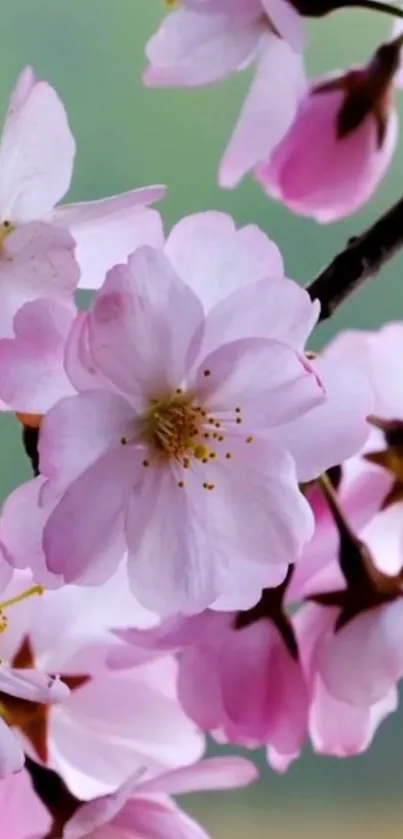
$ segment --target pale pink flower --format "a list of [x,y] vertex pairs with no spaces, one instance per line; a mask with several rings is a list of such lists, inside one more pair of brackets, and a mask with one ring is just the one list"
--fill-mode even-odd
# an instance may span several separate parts
[[252,783],[257,777],[257,771],[253,764],[245,759],[234,757],[207,759],[188,767],[170,771],[150,781],[141,780],[141,775],[135,776],[114,794],[90,802],[82,806],[66,825],[63,834],[63,839],[124,839],[140,836],[149,839],[208,839],[207,834],[198,824],[179,809],[169,796],[192,792],[243,787]]
[[[2,653],[14,667],[36,669],[0,670],[0,690],[29,699],[46,702],[43,706],[21,702],[17,704],[2,697],[8,720],[26,753],[58,772],[76,797],[86,799],[115,790],[139,767],[150,777],[166,769],[193,762],[201,756],[205,739],[181,709],[176,694],[177,665],[171,656],[161,661],[149,653],[140,654],[132,668],[118,673],[108,665],[107,658],[119,642],[109,633],[109,626],[125,627],[133,620],[140,626],[149,626],[154,619],[138,605],[128,590],[125,575],[122,571],[104,586],[94,590],[89,598],[87,590],[68,587],[26,600],[10,609],[8,630],[2,636]],[[27,574],[17,573],[6,595],[27,587]],[[45,672],[58,673],[62,681],[52,685],[58,702],[50,705],[54,695],[47,686],[49,680]],[[57,695],[59,688],[64,691],[62,696]]]
[[65,684],[58,679],[34,668],[33,663],[27,669],[21,669],[18,661],[14,668],[3,660],[0,664],[0,691],[2,698],[2,714],[0,718],[0,778],[6,778],[9,774],[20,771],[24,763],[24,754],[20,744],[8,724],[10,720],[5,711],[6,706],[19,707],[23,704],[26,708],[28,715],[33,713],[34,709],[43,707],[40,703],[50,705],[63,701],[68,697],[69,691]]
[[[38,580],[45,566],[40,534],[55,504],[46,532],[46,553],[52,553],[49,567],[69,579],[99,583],[110,574],[128,544],[132,555],[132,582],[147,604],[158,611],[192,610],[216,603],[218,609],[248,608],[259,599],[261,587],[281,583],[292,554],[296,556],[308,524],[284,448],[292,455],[299,480],[309,480],[359,449],[368,434],[367,415],[372,411],[372,396],[366,379],[351,369],[350,359],[337,352],[308,364],[302,353],[319,311],[300,287],[285,278],[279,249],[254,225],[237,231],[231,218],[219,213],[204,213],[184,219],[173,229],[164,247],[165,256],[152,251],[137,251],[128,267],[116,268],[108,277],[105,288],[89,315],[78,315],[65,348],[67,371],[80,396],[60,403],[45,421],[41,442],[42,472],[48,479],[44,488],[39,481],[18,489],[2,511],[1,538],[9,562],[20,568],[30,564]],[[133,504],[148,503],[146,495],[161,470],[150,467],[146,475],[142,462],[148,459],[147,447],[121,446],[122,437],[134,442],[135,425],[158,389],[174,391],[173,410],[182,409],[184,368],[185,364],[188,388],[195,385],[205,399],[216,399],[209,385],[213,378],[194,371],[204,355],[219,361],[225,352],[246,354],[251,365],[253,348],[271,355],[249,398],[255,406],[270,393],[272,418],[250,419],[260,433],[253,445],[244,445],[251,435],[237,411],[230,410],[231,446],[238,445],[238,458],[209,458],[209,476],[220,470],[220,490],[235,496],[230,476],[241,469],[244,484],[246,464],[261,464],[257,449],[270,444],[273,475],[274,496],[256,485],[249,501],[248,515],[265,516],[252,533],[249,526],[239,538],[239,528],[207,498],[202,483],[216,483],[213,477],[208,478],[200,446],[186,475],[191,484],[195,506],[184,513],[187,496],[178,485],[183,460],[164,472],[165,491],[160,497],[180,506],[165,522],[164,528],[173,527],[174,537],[184,540],[179,551],[158,527],[148,527],[147,539],[165,539],[162,553],[155,542],[155,557],[164,556],[162,564],[153,559],[144,539],[140,548]],[[105,464],[105,504],[111,509],[107,516],[95,497],[103,484],[96,480],[93,513],[103,521],[100,528],[69,529],[69,538],[56,548],[62,532],[56,522],[75,492]],[[312,388],[313,401],[300,408],[281,408],[281,400],[301,386]],[[229,454],[217,429],[208,424],[213,436],[200,440],[211,454]],[[19,380],[21,399],[32,396],[29,365]],[[287,484],[294,512],[275,508]],[[263,541],[258,544],[263,524],[271,529],[269,554]],[[219,376],[233,376],[242,360],[241,355]],[[7,372],[8,355],[3,368],[5,387],[14,386],[13,376]],[[64,440],[76,450],[76,457],[62,455]],[[77,512],[83,513],[93,497],[91,488]],[[182,562],[196,563],[193,574],[183,573]],[[328,397],[324,401],[315,372],[323,379]],[[122,517],[129,500],[132,510],[125,528]],[[197,527],[194,531],[181,523],[183,513]],[[260,498],[267,498],[269,515],[264,514]],[[164,516],[163,507],[155,511],[155,523]],[[92,412],[85,424],[81,405]],[[172,545],[172,560],[166,558],[166,544]],[[161,341],[148,342],[157,328]],[[111,321],[105,320],[105,312],[112,302]],[[110,493],[112,478],[119,486],[118,492]],[[231,395],[234,410],[241,393]],[[193,335],[192,356],[185,357]],[[248,482],[257,480],[257,473],[249,472]],[[182,329],[177,331],[178,310],[182,319]],[[216,489],[208,493],[210,499],[220,496]],[[73,486],[58,504],[70,481]],[[20,342],[3,346],[16,350]],[[69,540],[79,538],[74,550]],[[277,526],[285,514],[286,526]],[[26,510],[21,528],[21,507]],[[114,461],[113,474],[106,464]],[[243,492],[237,500],[244,507]],[[287,355],[291,367],[283,366]],[[295,532],[304,520],[299,536]],[[137,306],[147,309],[136,314]],[[278,544],[276,533],[283,533]]]
[[24,227],[28,222],[34,232],[33,222],[53,222],[69,229],[77,244],[77,257],[81,271],[81,286],[89,288],[98,287],[102,281],[106,270],[119,261],[123,260],[140,244],[159,245],[162,235],[160,216],[154,211],[145,209],[146,205],[154,202],[163,196],[164,188],[151,187],[98,201],[55,207],[70,187],[75,153],[75,144],[64,107],[54,89],[46,82],[37,80],[32,69],[28,67],[21,73],[11,97],[0,145],[0,238],[5,248],[9,231],[18,228],[24,236]]
[[391,103],[392,89],[398,65],[400,46],[394,42],[381,46],[368,65],[326,78],[313,80],[308,91],[300,103],[294,122],[273,151],[271,145],[264,163],[259,164],[255,171],[258,180],[268,194],[279,199],[295,212],[315,218],[319,222],[330,222],[351,214],[366,202],[375,191],[389,166],[396,146],[398,134],[398,116]]
[[[305,356],[275,337],[242,337],[226,342],[227,299],[205,316],[199,298],[175,273],[165,255],[146,246],[136,251],[127,265],[112,269],[84,324],[92,366],[104,376],[103,384],[61,401],[45,416],[40,439],[41,472],[47,480],[41,494],[41,504],[60,498],[44,529],[44,546],[48,568],[68,581],[94,582],[111,575],[125,545],[129,551],[129,572],[133,589],[145,605],[157,612],[199,611],[219,597],[232,560],[288,565],[291,558],[298,559],[303,543],[311,536],[311,520],[306,503],[298,489],[293,459],[277,438],[277,429],[324,401],[323,388]],[[246,289],[252,315],[261,304],[262,281]],[[242,323],[246,294],[241,288],[239,302],[230,303]],[[81,371],[76,357],[72,376]]]
[[179,698],[186,712],[203,730],[218,734],[220,742],[257,747],[266,745],[269,763],[278,771],[285,771],[293,760],[299,756],[307,732],[308,710],[308,692],[298,654],[291,623],[286,619],[278,625],[273,607],[277,592],[266,589],[258,606],[247,612],[220,613],[208,610],[200,615],[163,622],[160,626],[147,630],[128,629],[118,631],[119,637],[130,645],[114,651],[112,665],[125,668],[144,649],[165,654],[169,652],[180,652],[178,686]]
[[1,827],[3,836],[9,839],[40,839],[47,834],[51,827],[52,821],[49,813],[33,790],[31,781],[26,771],[22,771],[0,781],[0,801]]
[[[309,732],[313,748],[317,753],[339,757],[346,757],[364,752],[368,749],[377,730],[384,718],[397,709],[398,701],[398,694],[395,686],[390,687],[381,698],[372,703],[370,696],[358,704],[348,702],[334,696],[328,689],[318,666],[320,658],[322,646],[333,633],[335,614],[331,609],[326,609],[312,604],[300,609],[294,621],[310,696],[309,719]],[[360,658],[355,660],[355,669],[363,669],[366,665],[361,663],[361,652]],[[361,665],[357,668],[357,660]]]
[[236,0],[235,6],[233,0],[185,0],[180,8],[168,13],[159,30],[148,42],[146,52],[150,64],[144,75],[145,82],[150,86],[201,87],[214,83],[252,64],[256,64],[256,74],[242,109],[240,117],[220,167],[220,184],[233,188],[250,169],[265,158],[268,153],[279,141],[290,126],[305,85],[302,57],[300,53],[305,41],[302,22],[292,5],[285,0]]
[[[318,603],[299,613],[295,623],[302,621],[302,636],[298,635],[303,656],[307,659],[313,693],[313,701],[320,724],[325,726],[325,706],[341,702],[340,712],[348,726],[357,722],[357,744],[372,738],[373,728],[396,704],[395,685],[403,675],[403,655],[400,642],[400,626],[403,620],[401,569],[403,565],[403,522],[401,502],[392,500],[393,477],[385,470],[358,457],[343,467],[337,494],[338,502],[352,533],[356,532],[359,541],[352,535],[340,542],[340,533],[317,490],[309,496],[316,515],[317,529],[311,544],[307,546],[301,567],[297,568],[288,593],[290,601],[313,596]],[[335,735],[329,722],[329,732],[324,728],[318,739]],[[340,741],[340,752],[345,748]],[[364,553],[360,544],[370,553]]]

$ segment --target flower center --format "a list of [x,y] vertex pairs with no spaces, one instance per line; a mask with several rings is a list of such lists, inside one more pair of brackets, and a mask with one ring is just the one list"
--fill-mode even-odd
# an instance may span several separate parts
[[[228,461],[234,456],[227,448],[228,433],[243,423],[241,406],[225,411],[225,421],[211,414],[196,398],[194,393],[185,391],[180,387],[168,395],[150,399],[148,408],[140,419],[140,430],[137,426],[134,436],[121,438],[121,444],[127,445],[141,441],[147,445],[149,456],[143,460],[143,467],[150,467],[155,461],[172,461],[184,469],[190,469],[194,460],[202,464],[207,464],[217,459]],[[202,483],[203,489],[212,490],[216,486],[207,480]],[[253,443],[253,436],[249,435],[244,438],[244,442]],[[208,378],[211,374],[211,370],[204,370],[203,375]],[[185,487],[185,481],[179,480],[177,486]]]
[[208,446],[204,441],[210,439],[204,435],[202,426],[207,417],[207,413],[202,407],[194,405],[191,395],[184,393],[179,389],[169,398],[151,400],[150,406],[143,419],[144,427],[144,438],[149,445],[161,455],[169,459],[175,459],[185,465],[187,456],[192,455],[201,460],[210,454]]

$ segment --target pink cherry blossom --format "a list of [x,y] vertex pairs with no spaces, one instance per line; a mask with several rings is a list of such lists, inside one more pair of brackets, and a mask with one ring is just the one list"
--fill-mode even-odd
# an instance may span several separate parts
[[140,776],[135,776],[115,793],[88,803],[81,807],[65,827],[62,839],[102,839],[106,837],[105,828],[110,839],[125,839],[130,836],[145,836],[149,839],[208,839],[207,835],[199,825],[179,809],[169,796],[191,792],[242,787],[247,786],[256,779],[257,771],[253,764],[243,758],[229,757],[207,759],[188,767],[171,771],[163,774],[151,781],[143,781]]
[[319,222],[330,222],[351,214],[367,201],[375,191],[389,166],[396,146],[398,134],[398,117],[390,102],[393,79],[397,69],[396,46],[392,43],[381,46],[367,67],[356,68],[327,78],[313,80],[305,96],[300,103],[294,122],[273,151],[270,145],[265,161],[257,166],[255,175],[267,194],[279,199],[296,213],[313,217]]
[[32,69],[28,67],[21,73],[11,97],[0,145],[0,222],[1,240],[8,236],[9,229],[17,228],[23,231],[26,224],[36,222],[53,222],[70,230],[77,244],[77,256],[81,271],[81,285],[88,288],[98,287],[102,281],[106,270],[118,261],[123,260],[140,244],[159,244],[162,236],[161,223],[158,213],[144,208],[163,196],[164,188],[152,187],[89,203],[55,207],[70,187],[75,151],[75,144],[64,107],[53,88],[46,82],[37,80]]
[[[138,250],[128,266],[113,270],[91,312],[77,317],[66,343],[67,374],[80,395],[61,403],[46,418],[41,439],[41,469],[47,480],[43,488],[38,482],[16,491],[4,508],[0,532],[5,554],[13,566],[35,568],[35,577],[45,583],[41,531],[46,523],[45,543],[51,571],[69,580],[100,582],[109,576],[128,544],[131,552],[132,584],[145,603],[157,611],[196,610],[216,602],[218,609],[248,608],[258,601],[262,587],[282,582],[291,556],[297,556],[307,523],[304,506],[293,482],[284,447],[292,454],[299,480],[309,480],[360,448],[370,430],[365,419],[372,410],[372,394],[366,378],[352,370],[349,357],[337,351],[309,364],[301,353],[319,312],[305,291],[284,277],[279,249],[254,225],[237,231],[231,218],[219,213],[203,213],[182,220],[170,233],[162,254]],[[236,434],[240,417],[234,409],[230,417],[231,445],[240,445],[237,460],[225,457],[225,471],[215,458],[222,435],[214,427],[210,441],[209,473],[219,470],[222,489],[234,496],[235,487],[225,477],[242,470],[241,484],[245,482],[244,467],[259,461],[258,447],[270,445],[276,492],[282,494],[281,479],[289,488],[295,515],[285,513],[291,542],[276,544],[276,506],[265,488],[270,514],[264,521],[271,530],[269,557],[264,542],[258,543],[261,524],[241,537],[222,511],[207,524],[213,508],[201,484],[215,483],[214,478],[195,480],[195,470],[205,472],[200,445],[193,469],[185,472],[193,490],[195,507],[179,508],[186,500],[175,460],[175,475],[165,472],[160,498],[178,499],[178,510],[165,521],[183,540],[180,552],[172,545],[172,561],[150,563],[150,551],[145,540],[140,553],[133,504],[146,503],[153,481],[144,481],[145,447],[121,446],[121,438],[133,440],[134,425],[155,388],[183,386],[183,371],[174,368],[186,362],[190,384],[192,376],[206,399],[229,399],[223,390],[214,395],[203,372],[202,356],[218,362],[225,352],[245,352],[252,364],[252,348],[270,355],[270,368],[265,361],[268,379],[258,380],[261,396],[251,394],[255,407],[268,388],[292,388],[312,384],[313,401],[302,409],[281,409],[279,398],[272,399],[272,415],[259,439],[241,423],[242,437]],[[47,370],[47,383],[41,398],[50,404],[66,385],[64,373],[59,380],[61,342],[54,343],[53,315],[45,312],[52,328],[48,354],[45,329],[38,351],[18,333],[14,342],[0,344],[0,366],[3,370],[5,394],[28,406],[33,398],[29,354],[38,355],[38,370]],[[111,510],[106,516],[94,497],[94,513],[102,518],[102,528],[69,529],[69,538],[85,539],[78,551],[63,537],[57,522],[73,492],[105,465],[108,475],[104,502]],[[196,531],[178,526],[184,511],[190,522],[197,510]],[[148,342],[149,334],[162,329],[158,353]],[[158,288],[162,298],[149,299],[147,314],[133,315]],[[171,356],[173,369],[168,371],[166,341],[178,343]],[[194,358],[180,359],[193,335],[199,336],[193,342]],[[178,310],[190,324],[178,334],[176,327]],[[113,473],[120,487],[111,505],[110,482]],[[250,498],[249,516],[256,501],[261,510],[260,487]],[[181,562],[196,563],[196,573],[183,574]],[[76,457],[62,454],[64,440],[75,447]],[[223,526],[229,527],[227,553],[222,546]],[[161,533],[159,527],[148,528],[147,540]],[[317,381],[316,369],[326,388],[326,402]],[[123,512],[129,502],[132,512],[124,525]],[[156,522],[164,513],[159,501],[155,510]],[[112,319],[105,320],[105,309],[112,303]],[[250,559],[261,557],[264,563],[251,566]],[[279,359],[289,356],[290,372]],[[8,364],[16,354],[24,364]],[[233,375],[229,366],[227,374],[220,360],[221,375]],[[81,406],[91,412],[84,423]],[[203,544],[213,563],[205,563]],[[85,490],[86,503],[91,503],[92,491]],[[182,395],[175,392],[174,405],[181,403]],[[68,425],[61,418],[66,408],[69,412]],[[135,358],[142,369],[132,373]],[[151,468],[146,475],[152,477],[160,473]],[[303,530],[297,537],[296,530],[304,520]],[[254,445],[243,445],[253,435]],[[96,537],[91,548],[87,537]],[[96,492],[103,485],[96,478]]]
[[[307,732],[308,716],[308,692],[298,654],[291,623],[285,619],[280,624],[277,620],[279,613],[274,607],[277,602],[276,591],[266,589],[259,604],[249,611],[220,613],[208,610],[200,615],[167,621],[149,630],[126,629],[118,632],[119,637],[132,646],[115,650],[111,662],[117,667],[125,667],[138,656],[139,648],[163,653],[180,652],[178,689],[180,700],[186,712],[203,730],[218,733],[220,742],[267,747],[268,760],[277,771],[285,772],[292,760],[299,756]],[[253,690],[245,690],[245,685],[253,685]]]
[[[385,503],[390,494],[394,478],[386,471],[357,457],[348,467],[337,492],[338,502],[351,529],[355,528],[359,540],[349,555],[343,573],[339,562],[340,534],[331,516],[325,512],[322,501],[316,491],[311,498],[318,524],[315,537],[307,548],[301,568],[297,569],[288,593],[290,600],[298,600],[303,596],[315,597],[321,605],[309,606],[306,633],[308,640],[301,641],[318,694],[319,712],[325,726],[325,707],[333,702],[366,710],[360,719],[366,735],[358,727],[356,733],[360,742],[361,732],[365,742],[373,723],[395,707],[395,685],[403,675],[403,656],[401,651],[399,626],[403,619],[400,574],[403,563],[402,503],[398,501]],[[341,707],[341,713],[346,716],[346,725],[353,724],[358,712]],[[365,545],[370,554],[361,556],[359,544]],[[304,628],[306,618],[300,617]],[[327,736],[325,729],[319,737]]]
[[333,633],[334,613],[312,604],[302,608],[296,616],[295,625],[310,693],[309,722],[309,732],[313,748],[317,753],[339,757],[346,757],[364,752],[368,749],[377,730],[384,718],[397,709],[398,699],[397,688],[393,686],[380,698],[373,703],[369,697],[358,705],[336,698],[328,689],[316,661],[323,644]]
[[158,31],[148,42],[146,50],[149,66],[144,75],[145,82],[150,86],[202,87],[216,82],[252,64],[256,64],[256,74],[242,109],[240,117],[221,164],[220,171],[220,184],[233,188],[250,169],[265,158],[268,153],[280,140],[292,122],[305,85],[301,50],[305,41],[302,22],[292,5],[285,0],[237,0],[236,5],[228,0],[185,0],[179,9],[169,13]]
[[29,775],[25,770],[0,781],[0,801],[1,823],[3,834],[8,839],[39,839],[47,834],[51,827],[51,817],[33,790]]
[[[40,598],[30,598],[10,609],[8,629],[2,636],[2,653],[12,663],[37,669],[0,670],[0,689],[22,697],[47,703],[42,709],[38,707],[33,718],[27,703],[25,716],[23,702],[17,707],[2,698],[8,712],[8,719],[27,754],[58,772],[76,797],[85,799],[114,790],[140,767],[150,778],[166,769],[193,762],[201,757],[205,741],[193,722],[187,718],[179,705],[176,694],[177,667],[171,656],[159,661],[152,654],[143,652],[131,668],[118,673],[107,664],[108,657],[118,643],[109,632],[110,625],[124,627],[133,620],[140,626],[149,626],[155,619],[138,605],[128,590],[125,573],[120,572],[104,586],[94,590],[89,599],[87,590],[67,587],[57,591],[48,591]],[[30,576],[17,571],[6,595],[26,587]],[[63,689],[63,695],[56,694],[57,703],[49,705],[53,698],[45,672],[59,673],[62,681],[52,685],[52,691]]]
[[[156,612],[198,611],[219,597],[232,560],[237,557],[266,564],[288,564],[291,557],[297,558],[312,529],[306,502],[298,491],[293,460],[277,438],[276,429],[324,401],[323,388],[306,358],[287,344],[269,337],[240,338],[218,345],[227,319],[215,310],[205,317],[199,298],[175,273],[165,255],[146,247],[137,250],[128,263],[111,271],[84,324],[93,366],[104,376],[104,384],[60,401],[45,417],[40,438],[41,471],[46,480],[40,503],[60,498],[44,529],[44,546],[48,568],[68,581],[92,581],[110,576],[125,544],[129,551],[129,573],[133,589],[144,604]],[[251,308],[262,305],[256,298],[259,287],[249,287]],[[182,328],[177,329],[178,311]]]
[[[57,679],[31,667],[23,670],[18,666],[12,667],[3,660],[0,666],[0,691],[2,695],[2,705],[3,709],[9,702],[14,707],[14,699],[24,700],[29,713],[33,713],[31,703],[43,703],[50,704],[66,700],[69,694],[68,687]],[[0,778],[5,778],[11,773],[19,771],[24,763],[24,754],[16,738],[1,714],[0,719]],[[7,713],[5,720],[9,721]]]

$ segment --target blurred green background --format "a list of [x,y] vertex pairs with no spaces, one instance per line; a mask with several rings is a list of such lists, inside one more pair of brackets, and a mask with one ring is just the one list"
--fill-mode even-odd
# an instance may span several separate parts
[[[397,197],[403,186],[402,147],[396,153],[394,164],[372,203],[356,217],[331,226],[320,227],[311,221],[291,216],[282,206],[267,199],[251,179],[234,192],[219,191],[215,181],[217,166],[250,78],[245,74],[218,87],[194,92],[148,90],[141,85],[141,70],[144,65],[144,45],[166,10],[162,0],[13,0],[2,5],[0,33],[0,104],[3,112],[19,71],[27,64],[56,87],[67,108],[78,146],[76,169],[70,195],[71,200],[92,199],[150,183],[167,183],[170,192],[161,207],[168,228],[185,213],[214,208],[230,212],[239,224],[256,222],[282,247],[288,275],[306,284],[341,247],[349,236],[361,230]],[[401,717],[398,713],[382,727],[370,752],[363,757],[347,760],[325,759],[307,754],[282,778],[269,771],[261,755],[262,780],[257,787],[246,792],[191,799],[190,807],[218,839],[242,839],[246,834],[254,839],[271,835],[285,839],[324,836],[328,839],[339,837],[401,837],[403,769],[403,737],[401,733]],[[363,60],[390,29],[390,21],[384,16],[362,12],[343,12],[312,27],[308,63],[310,73],[317,74]],[[318,330],[315,340],[318,348],[340,327],[376,326],[390,319],[403,317],[403,258],[397,258],[373,284],[369,284],[342,308],[331,324]],[[19,430],[15,421],[3,419],[1,489],[3,495],[29,472],[19,444]]]

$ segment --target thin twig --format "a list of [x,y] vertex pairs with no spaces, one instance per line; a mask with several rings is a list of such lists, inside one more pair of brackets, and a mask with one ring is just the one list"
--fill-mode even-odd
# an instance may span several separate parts
[[347,246],[318,276],[307,288],[312,300],[318,299],[321,305],[320,322],[328,319],[342,302],[366,281],[376,275],[382,268],[403,246],[403,197],[392,208],[364,233],[350,240]]

